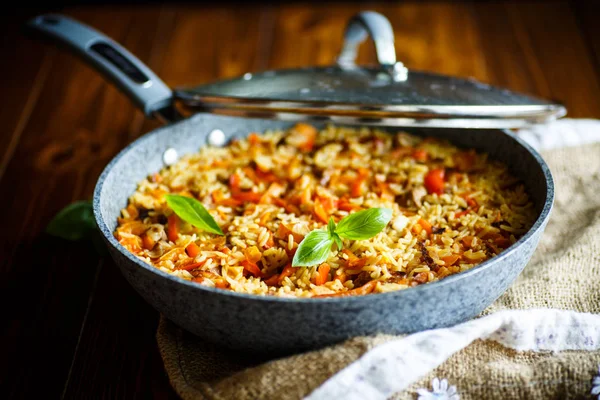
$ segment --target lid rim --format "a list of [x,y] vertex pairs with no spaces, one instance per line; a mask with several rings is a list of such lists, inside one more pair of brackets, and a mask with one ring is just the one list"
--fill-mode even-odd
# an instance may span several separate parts
[[363,125],[387,127],[410,128],[428,128],[475,129],[487,130],[494,129],[505,129],[526,128],[538,123],[549,122],[556,119],[553,117],[542,120],[528,120],[508,118],[509,119],[499,119],[453,118],[449,119],[437,118],[426,118],[418,119],[407,117],[395,117],[391,118],[379,117],[362,117],[340,115],[340,116],[325,115],[319,116],[308,114],[278,112],[262,110],[222,109],[215,108],[209,111],[215,114],[237,117],[272,119],[294,122],[300,121],[317,122],[323,122],[341,125]]
[[416,116],[426,117],[430,116],[452,118],[452,117],[501,119],[506,118],[533,118],[554,116],[559,118],[567,114],[564,106],[556,104],[524,105],[417,105],[410,104],[404,105],[380,105],[374,104],[364,105],[360,103],[332,103],[325,101],[309,101],[305,102],[285,101],[274,99],[252,99],[233,96],[192,96],[178,95],[178,98],[186,102],[186,106],[211,109],[216,108],[225,108],[245,110],[281,111],[305,114],[325,114],[329,113],[341,115],[387,115],[391,117]]
[[[483,120],[502,128],[515,127],[548,121],[566,115],[566,108],[560,104],[485,84],[470,78],[461,78],[429,72],[411,71],[411,78],[406,82],[379,85],[371,86],[372,74],[380,74],[381,67],[357,67],[350,70],[334,66],[276,70],[220,81],[191,89],[180,88],[174,91],[175,98],[182,101],[184,105],[197,110],[235,114],[269,115],[273,119],[296,114],[295,120],[311,117],[322,119],[328,116],[338,118],[397,119],[395,124],[402,120],[410,126],[421,126],[434,120],[455,128],[459,120],[474,119],[473,124],[481,124]],[[335,94],[331,94],[334,90],[327,89],[329,84],[335,85]],[[338,85],[348,79],[349,87]]]

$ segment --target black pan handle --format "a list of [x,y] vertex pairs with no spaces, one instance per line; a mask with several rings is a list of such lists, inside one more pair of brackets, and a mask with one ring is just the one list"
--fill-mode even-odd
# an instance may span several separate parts
[[27,27],[33,31],[67,46],[106,77],[113,82],[143,111],[146,116],[157,116],[167,122],[179,119],[180,115],[174,108],[174,99],[172,90],[146,66],[136,57],[120,45],[103,34],[75,20],[59,14],[48,14],[35,17],[28,22]]
[[396,60],[396,55],[394,43],[394,33],[391,24],[387,18],[379,13],[371,11],[365,11],[357,14],[351,18],[346,28],[344,36],[344,44],[340,53],[337,59],[337,64],[343,68],[354,68],[359,45],[369,36],[370,36],[374,43],[377,57],[380,66],[391,74],[392,78],[396,81],[405,81],[408,77],[408,70],[402,63]]

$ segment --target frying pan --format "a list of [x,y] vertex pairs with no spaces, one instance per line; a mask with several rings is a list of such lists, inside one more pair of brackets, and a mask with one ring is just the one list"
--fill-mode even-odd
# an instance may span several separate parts
[[[43,15],[30,20],[30,28],[71,48],[117,84],[147,116],[156,116],[171,123],[141,137],[122,150],[106,167],[99,178],[94,193],[93,204],[95,217],[111,255],[127,280],[148,303],[179,326],[211,342],[233,349],[280,354],[324,346],[355,336],[381,333],[398,334],[449,326],[475,317],[502,294],[525,267],[536,247],[549,218],[554,196],[553,180],[547,165],[537,152],[509,130],[489,128],[537,122],[564,115],[564,108],[536,99],[480,84],[426,73],[413,73],[396,61],[391,27],[385,16],[365,11],[352,19],[346,32],[346,41],[337,66],[330,68],[311,68],[254,75],[265,90],[257,94],[253,78],[247,76],[198,88],[173,91],[128,51],[95,30],[62,15]],[[124,248],[113,235],[121,209],[125,207],[138,182],[165,166],[165,152],[181,155],[198,151],[199,146],[221,144],[231,139],[244,137],[253,132],[288,128],[298,119],[309,119],[319,128],[332,121],[347,124],[377,125],[393,134],[403,125],[412,133],[446,139],[459,146],[474,148],[509,165],[513,173],[523,181],[535,206],[537,217],[531,229],[506,251],[474,268],[432,283],[394,292],[354,297],[309,299],[264,297],[206,287],[165,273],[143,262]],[[343,99],[326,88],[312,90],[312,97],[299,99],[288,92],[290,87],[308,85],[306,77],[330,74],[357,75],[362,79],[386,74],[385,83],[373,88],[354,84]],[[431,91],[415,101],[415,87],[407,89],[413,103],[392,102],[395,94],[386,89],[395,85],[399,91],[428,77],[439,84],[445,83],[463,91],[458,94],[464,97],[472,85],[480,103],[453,107],[434,97]],[[374,38],[380,66],[371,69],[352,66],[358,45],[369,33]],[[192,110],[210,111],[183,118],[175,106],[175,99]]]

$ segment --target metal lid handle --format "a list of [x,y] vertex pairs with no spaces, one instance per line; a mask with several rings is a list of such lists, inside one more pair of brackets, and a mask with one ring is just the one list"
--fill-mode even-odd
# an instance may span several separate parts
[[389,72],[394,81],[405,81],[408,77],[408,69],[400,62],[396,60],[393,29],[388,19],[381,14],[371,11],[365,11],[359,13],[350,19],[345,31],[344,38],[344,44],[340,53],[337,59],[337,64],[343,68],[354,68],[359,45],[369,36],[370,36],[374,43],[378,61],[382,68]]

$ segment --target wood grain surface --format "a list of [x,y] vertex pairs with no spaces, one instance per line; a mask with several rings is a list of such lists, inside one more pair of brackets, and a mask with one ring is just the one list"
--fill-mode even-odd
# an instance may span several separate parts
[[[69,53],[22,36],[22,23],[42,10],[31,9],[0,15],[3,56],[1,71],[3,93],[0,99],[0,188],[2,206],[0,210],[0,289],[5,320],[0,348],[0,398],[27,398],[42,395],[46,398],[176,398],[165,375],[154,339],[159,315],[130,288],[111,260],[98,257],[91,245],[69,243],[44,235],[44,228],[55,213],[74,200],[89,199],[101,170],[120,149],[141,135],[159,126],[159,122],[147,120],[119,91]],[[331,64],[340,49],[344,23],[357,11],[371,9],[385,13],[395,27],[397,56],[410,68],[476,78],[483,81],[559,101],[567,106],[570,117],[600,118],[600,15],[596,2],[513,2],[290,3],[283,5],[260,3],[166,4],[71,7],[57,10],[91,25],[123,44],[173,87],[197,84],[265,69]],[[362,45],[359,62],[375,62],[372,45]]]

